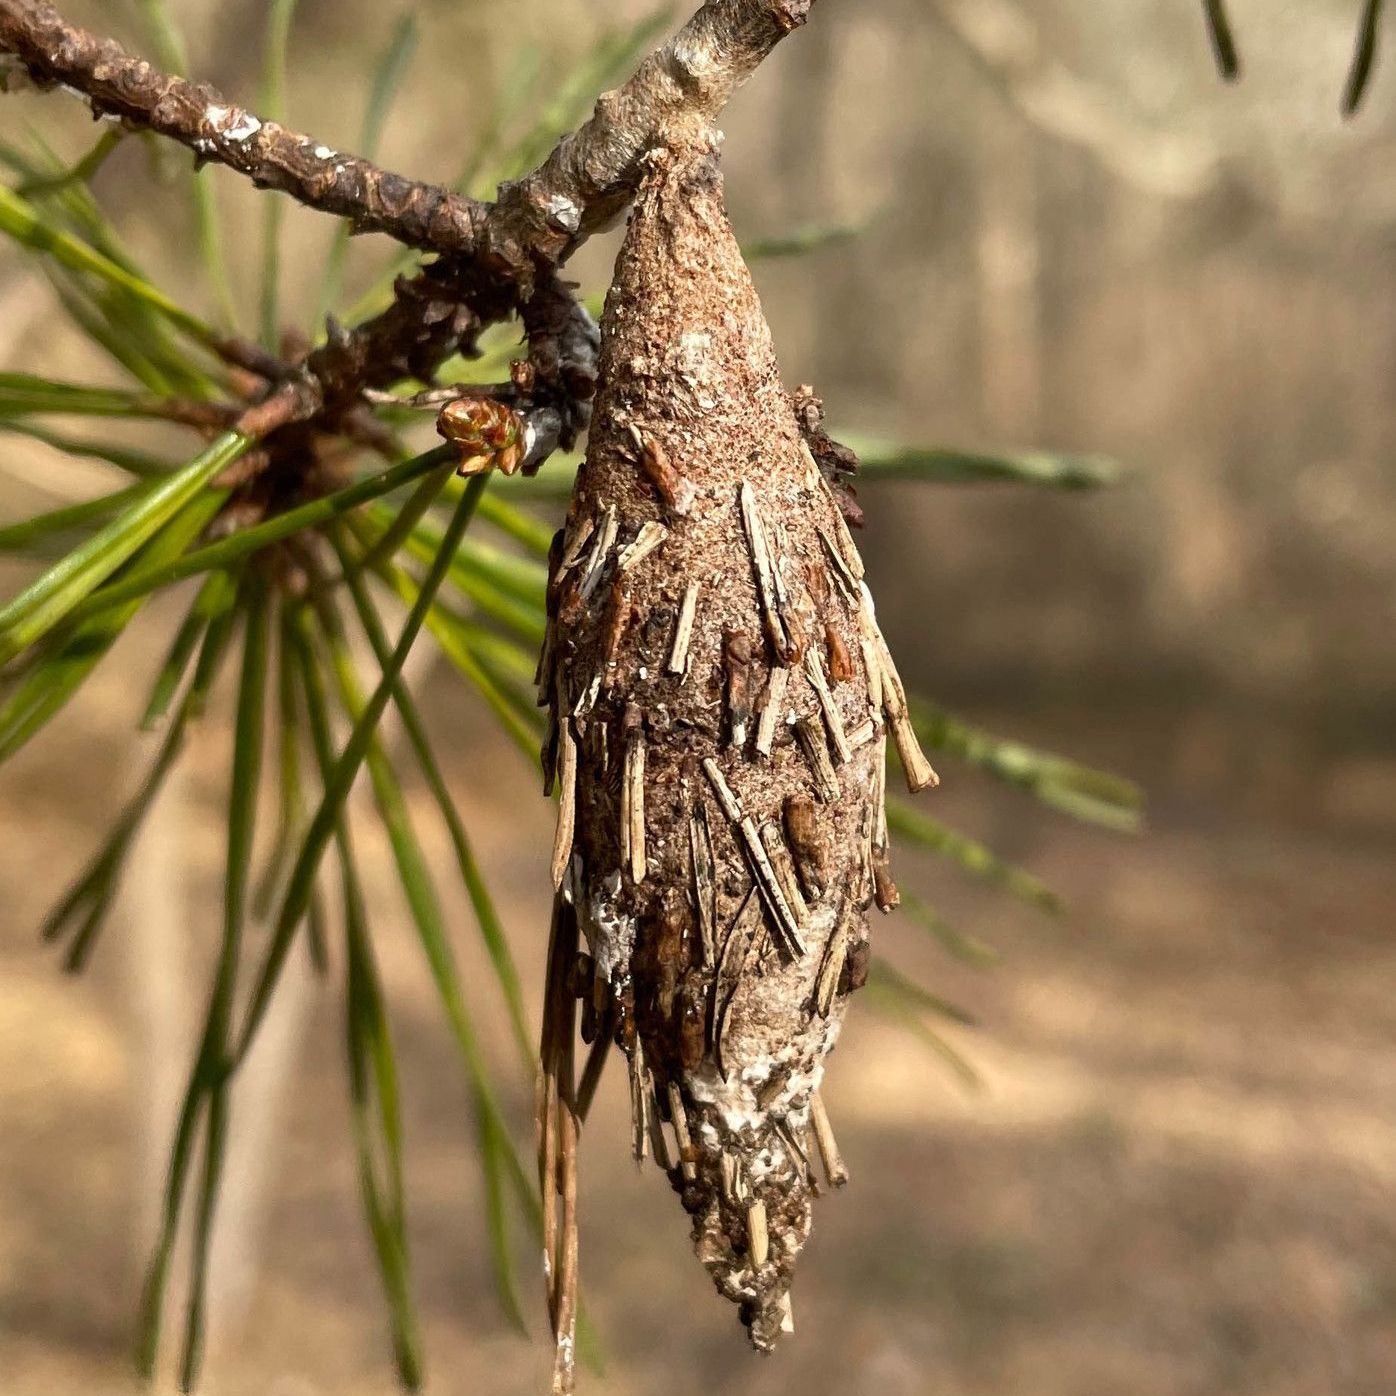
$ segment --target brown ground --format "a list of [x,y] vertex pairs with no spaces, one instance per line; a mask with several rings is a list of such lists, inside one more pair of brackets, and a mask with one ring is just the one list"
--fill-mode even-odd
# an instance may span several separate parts
[[[1075,748],[1155,776],[1155,828],[1143,841],[1119,841],[1041,814],[961,774],[942,808],[1050,877],[1077,909],[1067,925],[1044,924],[928,865],[903,876],[1007,953],[987,974],[948,966],[907,924],[887,926],[882,944],[979,1012],[985,1025],[967,1044],[988,1083],[968,1096],[916,1045],[858,1005],[833,1069],[829,1099],[855,1179],[845,1195],[823,1202],[796,1294],[797,1336],[772,1360],[753,1357],[692,1257],[666,1186],[628,1164],[618,1079],[609,1082],[584,1155],[584,1284],[609,1352],[608,1376],[588,1389],[620,1393],[800,1392],[1088,1396],[1118,1388],[1137,1396],[1385,1396],[1396,1368],[1396,999],[1395,898],[1396,769],[1375,760],[1305,763],[1303,743],[1271,734],[1263,757],[1240,724],[1134,716],[1131,724],[1096,724]],[[7,1396],[123,1392],[140,1252],[170,1108],[152,1125],[152,1080],[178,1078],[184,1055],[149,1058],[151,1023],[125,941],[140,917],[117,923],[86,982],[65,983],[30,932],[116,793],[108,747],[120,714],[105,713],[29,754],[7,780],[0,818],[6,932],[0,955],[0,1390]],[[312,991],[309,1027],[281,1124],[238,1175],[242,1223],[208,1389],[224,1396],[347,1396],[392,1390],[379,1302],[348,1160],[334,993]],[[501,1320],[486,1271],[460,1074],[425,978],[388,902],[379,918],[405,1076],[417,1268],[435,1393],[540,1391],[545,1346],[516,1339]],[[517,818],[520,769],[511,753],[465,747],[453,762],[497,889],[522,889],[506,913],[532,983],[541,962],[547,823],[542,800],[524,799],[526,831],[508,839],[491,827]],[[191,929],[206,941],[217,846],[200,825],[188,851],[196,870]],[[196,807],[216,790],[213,771],[192,783]],[[259,1101],[243,1099],[240,1121],[253,1129]],[[514,1113],[523,1125],[527,1093],[513,1089]],[[1219,804],[1223,784],[1247,797]]]

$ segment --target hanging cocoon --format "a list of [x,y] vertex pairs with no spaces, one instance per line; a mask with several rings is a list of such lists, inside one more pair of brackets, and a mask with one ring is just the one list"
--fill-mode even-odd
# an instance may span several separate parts
[[[793,1324],[789,1291],[820,1183],[845,1177],[817,1091],[852,993],[867,977],[870,909],[894,907],[884,806],[886,739],[892,736],[914,790],[936,780],[911,732],[903,689],[877,625],[859,557],[820,458],[829,455],[812,398],[783,387],[767,323],[727,217],[714,137],[698,135],[690,146],[653,153],[625,237],[603,317],[599,388],[585,461],[550,562],[549,635],[540,665],[540,697],[551,713],[544,777],[561,797],[553,869],[557,891],[544,1036],[540,1116],[550,1295],[567,1386],[576,1311],[576,1140],[608,1043],[621,1047],[629,1065],[634,1152],[663,1166],[689,1215],[695,1252],[762,1350]],[[591,1051],[578,1081],[573,1044],[576,1023]]]

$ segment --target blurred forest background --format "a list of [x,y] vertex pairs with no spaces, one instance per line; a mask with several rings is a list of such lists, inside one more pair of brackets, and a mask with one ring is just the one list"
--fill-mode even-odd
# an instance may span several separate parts
[[[1355,123],[1336,114],[1358,9],[1350,0],[1236,0],[1245,82],[1220,84],[1194,0],[889,0],[826,4],[735,103],[725,122],[730,203],[744,238],[816,223],[867,223],[859,236],[756,269],[789,383],[816,383],[838,428],[940,444],[1103,451],[1132,467],[1129,482],[1103,495],[869,485],[865,551],[907,680],[978,722],[1132,775],[1151,791],[1151,830],[1137,841],[1073,825],[957,768],[936,809],[1045,876],[1070,902],[1055,923],[905,855],[900,880],[1002,956],[986,971],[951,963],[905,918],[880,926],[882,944],[981,1020],[960,1042],[985,1077],[973,1093],[860,1003],[826,1090],[854,1183],[822,1206],[796,1295],[797,1337],[773,1360],[757,1360],[709,1289],[665,1187],[628,1165],[618,1082],[608,1082],[583,1155],[583,1279],[609,1361],[592,1391],[1033,1396],[1387,1396],[1396,1365],[1396,664],[1396,316],[1396,71],[1388,62]],[[34,932],[149,758],[131,730],[165,634],[152,624],[113,654],[69,714],[5,771],[0,807],[0,1393],[123,1393],[138,1286],[215,934],[224,743],[212,737],[155,812],[110,934],[86,978],[66,981]],[[380,1294],[356,1199],[334,994],[300,970],[240,1085],[214,1284],[209,1391],[225,1396],[353,1396],[392,1389]],[[364,847],[405,1078],[412,1222],[433,1392],[536,1392],[549,1354],[512,1334],[490,1289],[463,1085],[428,980],[395,906],[386,849]],[[422,41],[381,151],[390,167],[449,180],[506,96],[521,46],[561,72],[599,32],[646,12],[633,2],[421,0]],[[416,678],[530,984],[542,973],[549,811],[529,771],[451,674],[421,667]],[[361,0],[301,0],[291,45],[291,123],[352,149],[372,64],[401,7]],[[201,307],[185,201],[164,198],[144,144],[128,142],[94,186],[144,262]],[[51,293],[30,264],[0,252],[0,351],[7,366],[95,375],[90,350],[52,333]],[[255,108],[262,6],[183,0],[195,72]],[[97,474],[11,437],[0,468],[5,519],[91,492]],[[91,123],[61,98],[4,97],[0,135],[36,120],[73,157],[91,142]],[[330,231],[326,219],[288,208],[287,285],[308,313]],[[218,174],[236,280],[255,284],[259,196]],[[72,0],[70,17],[135,41],[131,4]],[[614,239],[588,247],[575,270],[590,288],[603,286]],[[530,1084],[515,1079],[508,1103],[526,1130]]]

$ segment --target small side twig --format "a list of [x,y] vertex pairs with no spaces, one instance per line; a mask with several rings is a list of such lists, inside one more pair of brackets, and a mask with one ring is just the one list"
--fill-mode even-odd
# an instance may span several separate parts
[[98,115],[111,116],[189,147],[199,160],[218,162],[252,179],[260,187],[281,190],[307,206],[350,219],[357,231],[386,232],[409,247],[438,251],[469,246],[477,235],[486,207],[433,185],[406,179],[255,115],[225,98],[214,88],[165,73],[126,52],[120,44],[67,22],[57,9],[42,0],[4,0],[0,5],[0,46],[18,56],[39,85],[60,85],[81,95]]

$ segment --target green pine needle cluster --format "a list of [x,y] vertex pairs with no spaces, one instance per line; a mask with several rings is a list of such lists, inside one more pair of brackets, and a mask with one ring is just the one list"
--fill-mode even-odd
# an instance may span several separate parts
[[[110,422],[167,422],[169,401],[226,402],[230,384],[214,346],[245,317],[270,348],[286,330],[280,283],[281,196],[266,195],[261,281],[247,317],[225,270],[212,170],[190,176],[204,284],[218,309],[216,326],[166,295],[130,256],[89,185],[124,135],[110,130],[75,165],[63,165],[38,134],[1,147],[0,228],[48,279],[65,319],[112,360],[117,386],[71,383],[22,372],[0,373],[0,430],[109,467],[111,492],[0,527],[0,552],[36,563],[32,581],[0,607],[0,762],[15,754],[57,716],[154,595],[188,582],[186,605],[151,684],[141,730],[163,734],[140,792],[112,818],[109,835],[42,928],[72,971],[89,962],[143,820],[226,677],[234,691],[221,941],[201,1034],[173,1143],[161,1228],[144,1288],[138,1362],[146,1375],[155,1371],[175,1240],[183,1225],[193,1230],[193,1272],[179,1367],[186,1391],[200,1374],[209,1241],[231,1122],[230,1091],[290,957],[301,943],[323,971],[340,966],[354,1148],[401,1381],[415,1387],[423,1370],[407,1239],[404,1141],[392,1034],[346,799],[362,769],[471,1094],[492,1261],[505,1311],[522,1328],[514,1231],[539,1226],[539,1199],[476,1026],[437,889],[438,875],[460,876],[520,1054],[518,1086],[532,1075],[532,1032],[510,944],[402,670],[423,631],[531,762],[542,737],[532,672],[544,629],[548,512],[575,461],[556,460],[538,481],[457,480],[447,449],[403,450],[391,465],[362,451],[334,483],[294,496],[242,527],[227,472],[254,444],[235,432],[207,430],[178,458],[107,441]],[[606,39],[561,78],[526,51],[511,65],[492,124],[460,173],[459,188],[481,195],[533,165],[637,59],[670,17],[664,13]],[[977,730],[926,703],[916,713],[921,740],[1073,816],[1122,831],[1137,827],[1141,796],[1130,783]],[[1110,482],[1108,462],[1033,454],[999,457],[881,442],[864,446],[869,476],[924,482],[1005,482],[1076,489]],[[901,801],[888,811],[897,834],[1044,912],[1058,901],[1036,878]],[[872,998],[968,1078],[973,1072],[938,1026],[965,1022],[960,1011],[884,963],[871,981]],[[337,309],[349,321],[383,305],[408,255],[393,253],[354,305],[344,307],[348,229],[330,229],[315,317]],[[372,155],[417,42],[410,17],[392,28],[371,83],[360,148]],[[264,115],[282,113],[295,0],[274,0],[269,12],[261,93]],[[454,869],[432,869],[404,797],[404,782],[422,780],[454,849]],[[906,910],[954,956],[982,965],[994,954],[909,893]],[[448,364],[442,376],[495,382],[517,349],[516,339],[496,331],[479,360]],[[154,54],[172,70],[185,68],[183,45],[161,0],[141,0]],[[857,234],[858,228],[804,229],[750,248],[752,255],[795,256]],[[264,864],[254,864],[253,819],[264,780],[275,787],[279,826]],[[378,727],[391,706],[403,726],[410,763],[389,756]],[[254,964],[245,933],[252,917],[270,928]],[[414,414],[385,406],[381,420],[404,437]]]

